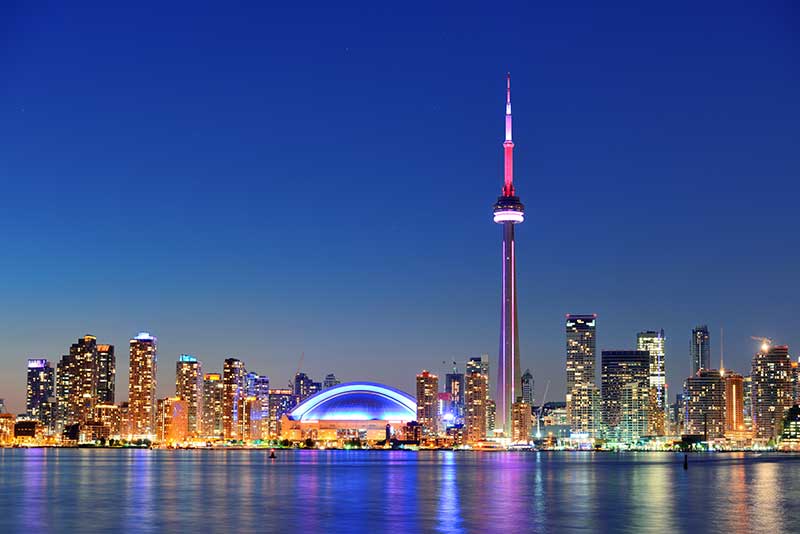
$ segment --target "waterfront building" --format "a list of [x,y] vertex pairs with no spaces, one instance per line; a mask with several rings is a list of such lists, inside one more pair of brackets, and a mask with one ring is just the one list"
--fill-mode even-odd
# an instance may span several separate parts
[[684,434],[689,435],[702,436],[705,441],[717,439],[724,436],[726,420],[725,414],[726,404],[725,396],[726,386],[724,377],[719,370],[701,368],[695,375],[687,379],[686,418]]
[[7,446],[13,444],[14,438],[14,430],[16,419],[12,414],[7,413],[3,410],[0,414],[0,446]]
[[309,398],[281,417],[280,423],[282,439],[298,442],[309,438],[317,441],[342,443],[352,440],[358,440],[370,442],[382,441],[386,439],[387,425],[398,433],[416,417],[418,404],[414,398],[399,390],[380,384],[369,382],[351,382],[338,385]]
[[781,434],[784,414],[792,405],[791,361],[787,345],[771,345],[766,342],[752,359],[752,408],[753,425],[756,438],[764,442],[774,439]]
[[466,438],[467,442],[472,443],[485,440],[487,432],[486,419],[486,394],[488,387],[488,379],[485,375],[481,373],[481,366],[468,367],[466,376],[465,399],[465,420]]
[[725,385],[725,401],[726,405],[725,412],[725,432],[743,432],[747,430],[744,419],[745,414],[744,401],[744,377],[740,374],[731,372],[726,370],[724,373]]
[[452,415],[452,420],[449,424],[463,423],[464,419],[465,393],[465,377],[463,373],[454,372],[446,374],[445,391],[449,396],[449,406],[446,407],[444,413],[448,413]]
[[311,379],[306,373],[300,372],[295,374],[294,385],[294,394],[298,397],[298,401],[300,402],[322,390],[322,384]]
[[204,383],[202,364],[195,356],[187,354],[181,354],[176,363],[176,397],[185,401],[187,412],[187,430],[190,437],[198,437],[203,435],[202,425],[203,417]]
[[495,435],[496,423],[495,425],[496,411],[496,402],[492,399],[488,399],[486,403],[486,429],[487,437],[492,437]]
[[335,374],[330,373],[325,376],[323,383],[323,390],[329,389],[336,386],[342,382],[336,378]]
[[[623,415],[623,390],[627,388],[626,397],[627,417],[625,435],[638,437],[646,434],[647,415],[650,396],[650,353],[645,350],[608,350],[601,352],[602,421],[604,430],[609,437],[620,438]],[[642,417],[642,408],[644,408],[644,417]],[[642,423],[645,427],[641,428]]]
[[667,407],[665,361],[665,341],[664,329],[658,331],[646,331],[637,333],[637,350],[648,352],[650,356],[649,363],[649,380],[651,405],[648,409],[648,429],[647,434],[658,436],[665,435],[665,415]]
[[120,407],[112,404],[99,404],[95,407],[94,422],[99,424],[107,430],[106,437],[122,435],[122,420]]
[[533,406],[534,400],[534,378],[529,369],[526,369],[521,378],[521,395],[523,400],[530,405]]
[[438,376],[430,373],[426,370],[424,370],[416,376],[416,404],[417,420],[422,427],[424,436],[436,436],[438,433],[439,412],[438,407]]
[[752,400],[752,377],[749,375],[743,377],[743,381],[742,385],[743,389],[743,407],[744,411],[743,422],[746,430],[753,430],[752,407],[753,407]]
[[467,363],[466,374],[473,372],[478,372],[486,377],[486,406],[485,410],[486,416],[486,433],[493,435],[495,427],[495,420],[494,416],[495,410],[494,403],[491,397],[491,392],[490,363],[490,358],[488,354],[483,354],[478,357],[470,357]]
[[48,431],[52,431],[55,422],[52,407],[52,400],[55,395],[55,370],[47,359],[28,359],[27,365],[26,416],[32,419],[40,421]]
[[782,448],[792,450],[796,450],[800,448],[800,406],[795,403],[792,407],[786,410],[783,425],[781,440]]
[[157,400],[157,442],[165,444],[173,444],[185,442],[188,437],[188,402],[176,396]]
[[115,404],[115,385],[116,367],[114,345],[106,344],[96,344],[96,351],[97,373],[97,397],[96,402],[99,404]]
[[295,407],[297,403],[293,390],[288,389],[270,389],[268,403],[269,409],[268,435],[270,439],[278,439],[281,434],[281,417]]
[[203,399],[202,422],[201,428],[204,435],[209,438],[219,438],[223,437],[223,425],[224,385],[221,374],[217,373],[205,373],[203,380]]
[[532,406],[520,396],[512,406],[512,429],[511,438],[513,442],[529,442],[531,437],[532,425]]
[[251,372],[246,375],[247,389],[245,403],[245,413],[247,420],[245,426],[245,435],[254,440],[259,440],[268,437],[269,431],[269,403],[270,381],[268,376],[258,374]]
[[652,405],[652,388],[643,387],[642,383],[630,382],[623,385],[620,394],[620,421],[615,435],[624,443],[635,444],[640,437],[648,435],[649,430],[650,412]]
[[569,424],[572,432],[579,435],[594,436],[598,422],[595,418],[598,412],[598,394],[595,382],[596,342],[596,314],[586,315],[566,314],[566,402]]
[[235,358],[226,358],[223,365],[223,437],[227,440],[237,440],[242,439],[243,429],[242,425],[243,421],[242,413],[246,387],[245,380],[246,370],[243,362]]
[[57,429],[59,430],[70,424],[83,423],[91,419],[97,399],[98,387],[97,347],[96,336],[86,335],[70,346],[69,354],[63,356],[57,366],[56,386],[57,408]]
[[520,394],[519,390],[521,382],[517,304],[515,225],[524,222],[524,207],[516,193],[513,177],[513,157],[512,122],[509,74],[507,81],[505,116],[504,163],[504,182],[501,195],[493,207],[493,221],[502,225],[503,233],[502,245],[501,324],[500,345],[498,359],[496,407],[496,429],[508,436],[511,434],[511,405]]
[[157,339],[145,331],[130,340],[130,347],[128,409],[128,414],[131,436],[150,438],[156,434],[155,422],[157,373]]
[[691,375],[696,375],[700,369],[709,369],[711,365],[710,337],[708,327],[705,325],[696,326],[692,331],[692,337],[690,343],[691,371]]

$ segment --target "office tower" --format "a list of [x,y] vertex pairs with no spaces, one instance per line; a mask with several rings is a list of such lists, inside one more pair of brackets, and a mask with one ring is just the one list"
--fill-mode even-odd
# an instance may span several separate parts
[[659,436],[665,434],[665,413],[667,408],[665,362],[665,339],[664,330],[656,331],[646,331],[637,333],[637,350],[648,352],[650,357],[649,362],[649,381],[651,402],[648,411],[648,429],[647,434]]
[[130,432],[132,436],[151,438],[156,432],[155,424],[156,398],[157,352],[157,339],[145,331],[130,340],[129,387],[129,407],[128,411],[129,415]]
[[323,389],[328,389],[340,384],[342,382],[336,378],[335,374],[330,373],[325,376],[323,384]]
[[[481,365],[476,365],[470,366],[468,363],[465,381],[465,424],[467,436],[466,435],[467,442],[471,443],[482,441],[486,438],[487,423],[486,404],[486,395],[488,387],[488,377],[481,372]],[[478,357],[478,364],[481,362]]]
[[57,406],[57,422],[56,426],[59,431],[68,425],[85,422],[91,419],[94,407],[97,401],[98,383],[97,356],[97,345],[95,336],[86,335],[70,346],[69,354],[63,356],[57,366],[56,386]]
[[97,404],[115,404],[115,381],[116,367],[114,346],[107,344],[96,344],[97,372]]
[[269,438],[275,440],[280,438],[281,430],[281,417],[293,409],[296,405],[297,398],[292,389],[271,389],[269,392],[268,406],[269,404],[269,415],[268,432]]
[[[628,409],[646,407],[650,389],[650,352],[643,350],[610,350],[601,352],[602,423],[609,436],[619,437],[622,420],[623,397],[623,389],[628,388]],[[639,427],[634,425],[642,422],[638,413],[630,412],[628,424],[636,427],[628,430],[629,435],[634,431],[639,432]],[[647,431],[646,427],[639,435],[643,435]],[[644,425],[647,422],[645,409]],[[635,417],[635,423],[630,420]]]
[[521,395],[523,400],[530,405],[533,406],[534,400],[534,379],[529,369],[526,369],[521,378]]
[[247,388],[245,402],[245,414],[247,418],[245,434],[249,439],[256,440],[264,439],[268,434],[270,381],[268,376],[264,376],[251,372],[246,375]]
[[755,437],[762,441],[768,441],[780,435],[782,422],[785,411],[792,406],[791,360],[786,345],[774,346],[764,342],[759,352],[752,359],[752,414]]
[[205,373],[203,381],[203,399],[202,422],[201,428],[204,436],[211,438],[221,438],[223,435],[223,411],[224,385],[221,374],[217,373]]
[[744,419],[745,410],[744,407],[744,378],[740,374],[724,371],[725,387],[725,400],[726,404],[725,415],[725,432],[742,432],[746,430]]
[[511,437],[514,442],[530,442],[532,427],[532,406],[520,397],[518,397],[517,401],[512,404],[512,428]]
[[516,193],[513,180],[513,157],[512,122],[510,92],[510,75],[507,76],[507,87],[505,117],[504,162],[504,183],[501,194],[494,206],[493,213],[494,222],[503,226],[502,254],[502,286],[500,344],[498,359],[496,409],[496,427],[507,435],[511,435],[511,406],[518,396],[521,382],[517,309],[515,225],[524,222],[524,207]]
[[570,428],[573,433],[591,435],[595,433],[597,423],[596,419],[598,394],[595,382],[596,338],[596,314],[588,315],[566,314],[566,397],[567,411]]
[[616,434],[621,442],[628,443],[635,443],[639,438],[648,434],[649,413],[653,402],[650,388],[644,387],[642,383],[632,382],[623,385],[620,395],[620,420]]
[[204,383],[202,369],[202,364],[196,357],[186,354],[181,354],[176,363],[176,397],[185,401],[187,413],[187,431],[190,437],[197,437],[203,435],[202,425],[204,392]]
[[295,374],[294,385],[294,394],[298,397],[299,403],[322,390],[322,384],[314,381],[305,373],[299,372]]
[[711,367],[710,360],[710,339],[708,327],[705,325],[696,326],[692,331],[692,338],[690,344],[691,366],[691,375],[695,375],[700,369],[708,369]]
[[54,422],[50,402],[55,393],[55,370],[47,359],[28,359],[27,365],[26,415],[30,418],[37,420],[50,431]]
[[168,444],[180,443],[186,441],[188,436],[188,403],[184,400],[176,396],[157,400],[156,432],[156,438],[158,442]]
[[424,435],[433,436],[438,435],[438,377],[430,373],[424,369],[416,378],[417,421],[423,428]]
[[246,372],[243,361],[233,358],[229,358],[224,361],[223,370],[223,437],[227,440],[236,440],[241,439],[242,433],[242,416],[243,404],[245,396],[245,378]]
[[744,412],[743,419],[743,423],[746,430],[752,430],[753,426],[752,413],[752,377],[748,375],[743,377],[743,381],[742,385],[743,389],[743,408]]
[[684,434],[702,436],[704,440],[713,440],[724,436],[725,426],[725,410],[726,406],[725,395],[726,384],[724,378],[719,370],[701,368],[695,375],[687,379],[686,420]]
[[449,401],[449,406],[446,407],[445,411],[453,416],[453,423],[463,423],[464,419],[465,391],[465,377],[463,373],[454,372],[446,374],[445,391],[450,396]]

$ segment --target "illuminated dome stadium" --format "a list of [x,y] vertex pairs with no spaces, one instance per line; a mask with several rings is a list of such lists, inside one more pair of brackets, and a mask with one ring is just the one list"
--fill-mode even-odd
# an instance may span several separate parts
[[311,421],[411,421],[416,418],[416,399],[401,391],[381,384],[367,382],[348,382],[325,390],[305,400],[290,412],[289,419],[302,422]]

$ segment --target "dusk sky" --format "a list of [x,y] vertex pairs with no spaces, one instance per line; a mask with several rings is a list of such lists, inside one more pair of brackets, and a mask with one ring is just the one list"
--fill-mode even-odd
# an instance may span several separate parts
[[342,379],[381,381],[413,393],[414,375],[424,368],[440,373],[474,355],[490,353],[494,384],[499,337],[501,230],[490,213],[501,188],[505,72],[512,72],[516,189],[526,207],[526,222],[517,228],[521,365],[535,373],[537,403],[550,380],[549,401],[564,399],[564,313],[598,313],[598,363],[601,349],[634,349],[636,331],[665,328],[668,341],[666,363],[671,399],[688,373],[690,330],[696,323],[710,325],[713,362],[719,360],[719,328],[725,328],[725,366],[747,374],[757,344],[750,336],[768,336],[800,353],[800,185],[800,18],[792,2],[630,4],[614,8],[527,2],[335,4],[276,9],[258,2],[242,7],[136,2],[129,7],[10,1],[0,7],[0,279],[0,395],[13,413],[24,411],[25,359],[44,356],[54,363],[85,332],[117,347],[117,401],[127,398],[128,339],[143,329],[159,337],[159,397],[174,393],[175,361],[180,353],[196,354],[207,372],[220,372],[224,357],[235,356],[280,387],[290,380],[304,351],[303,369],[319,381],[330,371]]

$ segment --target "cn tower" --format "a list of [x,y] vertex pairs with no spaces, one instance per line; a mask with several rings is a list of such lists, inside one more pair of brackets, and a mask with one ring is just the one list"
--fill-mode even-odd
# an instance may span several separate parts
[[517,309],[515,232],[514,225],[524,221],[524,207],[515,192],[513,180],[513,152],[510,77],[510,72],[507,76],[507,92],[505,118],[504,163],[504,183],[501,195],[494,206],[493,213],[494,222],[503,226],[502,254],[502,290],[501,323],[496,402],[496,430],[501,430],[506,437],[511,436],[511,405],[521,393],[521,381]]

